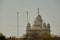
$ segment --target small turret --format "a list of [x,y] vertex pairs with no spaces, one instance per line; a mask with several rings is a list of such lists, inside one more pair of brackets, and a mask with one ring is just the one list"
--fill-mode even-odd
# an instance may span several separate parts
[[50,24],[48,22],[47,26],[50,30]]
[[47,26],[47,30],[50,35],[50,24],[48,22]]
[[44,27],[46,28],[46,23],[44,21],[43,26]]
[[26,29],[26,30],[30,30],[31,28],[30,22],[29,24],[28,22]]

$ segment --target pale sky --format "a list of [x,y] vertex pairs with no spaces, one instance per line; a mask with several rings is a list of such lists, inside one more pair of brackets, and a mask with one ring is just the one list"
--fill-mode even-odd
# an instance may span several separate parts
[[31,24],[32,25],[36,16],[37,16],[37,8],[41,9],[39,10],[40,12],[40,16],[41,14],[43,21],[44,19],[44,22],[48,23],[49,22],[51,26],[51,33],[56,35],[60,35],[60,0],[0,0],[0,32],[4,34],[6,36],[17,36],[17,11],[19,11],[19,35],[22,36],[25,32],[25,30],[27,22],[27,17],[26,19],[27,15],[26,13],[28,9],[29,13],[29,21]]

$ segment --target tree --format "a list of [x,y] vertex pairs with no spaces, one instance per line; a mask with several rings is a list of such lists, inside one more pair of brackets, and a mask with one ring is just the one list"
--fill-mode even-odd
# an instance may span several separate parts
[[5,36],[1,33],[0,34],[0,40],[6,40]]

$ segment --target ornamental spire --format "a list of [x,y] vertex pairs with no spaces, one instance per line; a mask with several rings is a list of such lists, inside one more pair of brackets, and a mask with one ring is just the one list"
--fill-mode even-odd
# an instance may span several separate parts
[[38,16],[39,14],[39,7],[38,9]]

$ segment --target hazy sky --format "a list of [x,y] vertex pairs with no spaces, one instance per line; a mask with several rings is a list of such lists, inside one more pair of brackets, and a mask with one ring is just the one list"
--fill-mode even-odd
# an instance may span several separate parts
[[25,30],[27,22],[26,19],[27,21],[26,16],[27,18],[26,14],[27,16],[26,12],[28,9],[29,13],[29,21],[32,25],[34,21],[34,20],[37,15],[37,8],[40,8],[40,16],[41,14],[43,21],[44,19],[44,22],[48,23],[49,22],[51,26],[51,33],[53,34],[60,35],[60,0],[0,0],[0,32],[4,34],[6,36],[12,36],[10,35],[14,36],[18,35],[16,34],[17,32],[17,11],[19,11],[19,25],[20,23],[19,28],[20,26],[19,31],[21,37],[25,32]]

